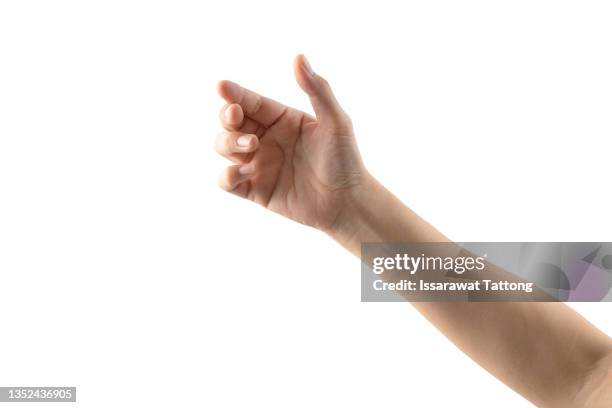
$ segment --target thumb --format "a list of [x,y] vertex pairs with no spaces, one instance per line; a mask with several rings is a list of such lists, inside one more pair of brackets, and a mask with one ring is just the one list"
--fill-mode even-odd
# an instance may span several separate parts
[[308,61],[304,55],[298,55],[294,61],[294,70],[296,79],[301,88],[309,97],[318,121],[320,121],[336,127],[346,125],[349,121],[348,117],[341,107],[336,99],[328,82],[313,71]]

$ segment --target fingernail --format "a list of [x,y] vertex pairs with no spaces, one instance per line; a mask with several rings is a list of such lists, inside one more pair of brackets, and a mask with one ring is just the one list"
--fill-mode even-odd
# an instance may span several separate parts
[[239,172],[240,174],[245,175],[253,173],[254,169],[253,165],[251,164],[244,164],[246,165],[242,165],[239,169]]
[[237,145],[243,147],[248,147],[250,144],[250,137],[247,135],[243,135],[239,137],[238,138],[236,141]]
[[307,73],[311,76],[314,75],[314,72],[306,56],[303,56],[302,63],[303,67]]

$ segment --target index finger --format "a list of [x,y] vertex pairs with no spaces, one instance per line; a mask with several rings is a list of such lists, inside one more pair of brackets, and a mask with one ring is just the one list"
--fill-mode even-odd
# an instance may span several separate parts
[[231,131],[240,131],[244,133],[248,133],[255,134],[259,137],[261,137],[265,131],[266,127],[250,118],[244,116],[241,106],[237,104],[226,104],[219,113],[219,119],[224,129]]
[[288,107],[278,102],[258,94],[239,85],[230,81],[224,80],[219,82],[218,87],[218,94],[229,103],[236,103],[240,105],[247,116],[267,127],[273,124],[287,111]]

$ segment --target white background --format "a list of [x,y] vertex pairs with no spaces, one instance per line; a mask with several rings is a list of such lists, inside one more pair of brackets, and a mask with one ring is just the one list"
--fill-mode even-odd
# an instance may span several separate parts
[[[225,163],[212,149],[221,102],[215,93],[215,82],[226,77],[301,109],[311,110],[292,76],[293,55],[305,52],[316,71],[327,78],[353,119],[364,159],[371,172],[410,206],[453,239],[464,241],[612,241],[610,209],[610,151],[612,95],[612,11],[607,2],[477,1],[376,2],[368,7],[352,2],[158,1],[2,1],[0,10],[0,385],[77,385],[79,406],[219,407],[406,406],[526,407],[530,405],[460,353],[407,304],[368,304],[359,302],[359,261],[322,234],[291,222],[219,190],[215,182]],[[575,304],[575,308],[608,333],[612,333],[609,304]]]

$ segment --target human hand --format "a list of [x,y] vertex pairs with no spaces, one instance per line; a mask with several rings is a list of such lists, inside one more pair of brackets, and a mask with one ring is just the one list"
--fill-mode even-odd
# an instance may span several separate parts
[[228,103],[221,109],[220,118],[224,129],[215,142],[216,151],[236,164],[228,167],[221,176],[219,183],[224,190],[255,202],[269,209],[296,221],[329,232],[352,204],[370,177],[362,163],[355,140],[350,119],[340,106],[326,80],[313,72],[305,57],[300,55],[295,58],[294,69],[297,82],[310,99],[317,118],[255,93],[229,81],[221,81],[218,85],[218,93]]

